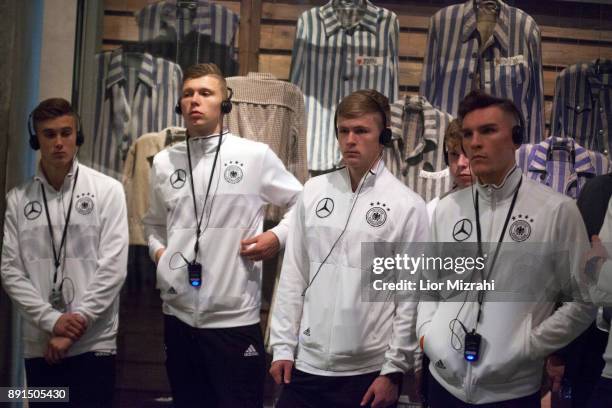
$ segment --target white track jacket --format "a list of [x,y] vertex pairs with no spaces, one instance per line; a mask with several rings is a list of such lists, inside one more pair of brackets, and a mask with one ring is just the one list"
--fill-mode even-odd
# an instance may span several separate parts
[[[385,302],[369,302],[362,299],[362,279],[368,272],[369,265],[362,265],[361,242],[427,242],[429,230],[428,218],[423,200],[389,173],[382,160],[367,174],[361,191],[352,192],[349,173],[346,168],[311,179],[305,184],[304,191],[294,210],[272,317],[270,341],[275,360],[295,360],[296,369],[318,375],[350,375],[378,371],[384,374],[392,372],[404,372],[412,367],[416,340],[414,334],[416,306],[415,302],[396,302],[393,296]],[[317,271],[341,233],[341,237],[316,277]],[[348,223],[347,219],[354,204]],[[311,282],[305,294],[301,295]]]
[[[513,212],[504,235],[499,257],[489,278],[499,282],[505,279],[522,280],[526,275],[517,275],[517,267],[533,276],[533,282],[549,282],[545,287],[526,287],[536,294],[530,301],[485,301],[477,331],[482,337],[479,362],[469,363],[463,357],[464,332],[457,323],[454,330],[460,340],[452,336],[449,325],[454,318],[459,319],[469,332],[475,326],[479,303],[470,300],[462,306],[462,302],[420,302],[416,336],[424,336],[424,350],[430,360],[430,372],[445,389],[464,402],[475,404],[489,403],[523,397],[539,391],[544,360],[551,353],[563,347],[580,334],[594,319],[596,309],[587,303],[567,302],[556,310],[553,298],[557,289],[555,280],[550,265],[556,259],[546,259],[539,265],[530,256],[544,243],[575,251],[569,259],[569,275],[578,282],[581,256],[589,247],[585,226],[574,201],[524,177],[518,167],[513,167],[500,186],[475,184],[473,188],[464,188],[441,199],[434,213],[432,224],[432,240],[436,242],[477,242],[474,196],[477,190],[483,243],[493,243],[492,253],[498,241],[515,191],[521,177],[522,182]],[[506,251],[519,247],[523,258],[509,260]],[[521,266],[520,261],[530,263]]]
[[54,232],[56,249],[60,247],[61,238],[73,188],[73,182],[77,167],[79,171],[68,230],[56,286],[65,278],[63,287],[64,297],[69,304],[69,311],[81,313],[88,320],[88,327],[84,335],[69,349],[68,357],[92,351],[114,352],[116,348],[116,338],[118,326],[119,292],[126,276],[128,245],[128,231],[125,198],[122,185],[117,181],[75,161],[72,169],[66,177],[60,191],[56,191],[47,181],[40,170],[33,179],[8,192],[4,231],[1,273],[4,288],[24,318],[23,327],[24,357],[30,358],[43,356],[54,326],[61,313],[52,308],[49,300],[55,268],[51,242],[40,184],[44,184]]
[[[157,266],[157,285],[163,301],[163,312],[176,317],[192,327],[203,328],[237,327],[258,323],[260,318],[261,278],[262,264],[240,256],[240,241],[262,233],[265,205],[270,203],[282,207],[289,207],[295,202],[302,186],[267,145],[224,133],[222,143],[202,223],[202,233],[199,239],[198,261],[202,264],[202,287],[194,288],[189,283],[186,260],[191,261],[194,256],[194,247],[197,222],[192,198],[186,142],[181,142],[158,153],[154,158],[150,181],[150,208],[143,221],[152,259],[159,248],[166,248]],[[198,219],[201,215],[219,136],[189,138],[192,160]],[[284,220],[272,230],[283,246],[287,234],[288,220]]]

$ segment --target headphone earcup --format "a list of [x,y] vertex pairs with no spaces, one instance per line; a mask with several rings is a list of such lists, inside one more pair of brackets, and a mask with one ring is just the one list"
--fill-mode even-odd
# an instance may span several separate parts
[[34,150],[39,150],[40,146],[36,135],[34,134],[35,135],[30,134],[29,143],[30,147]]
[[381,145],[385,145],[389,143],[391,141],[392,137],[392,132],[390,128],[386,128],[382,130],[379,137],[379,142]]
[[231,112],[232,108],[232,104],[230,100],[229,99],[225,99],[227,100],[222,101],[221,106],[221,112],[225,114],[229,114]]
[[449,155],[448,151],[446,147],[446,145],[444,145],[443,148],[443,156],[444,162],[447,167],[449,166]]
[[512,139],[514,144],[517,145],[521,145],[523,142],[523,129],[521,126],[515,125],[512,129]]
[[179,115],[182,115],[182,109],[180,103],[181,102],[177,102],[177,103],[174,109],[175,113]]
[[80,129],[77,131],[76,144],[77,146],[81,146],[84,142],[84,137],[83,133]]

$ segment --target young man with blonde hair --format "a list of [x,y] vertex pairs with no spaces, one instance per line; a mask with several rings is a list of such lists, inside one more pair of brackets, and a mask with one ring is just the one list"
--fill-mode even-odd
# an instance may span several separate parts
[[187,128],[187,139],[155,155],[150,180],[150,208],[144,220],[150,253],[157,265],[157,286],[162,297],[165,326],[166,365],[175,407],[261,407],[263,403],[263,384],[265,372],[265,355],[260,327],[261,260],[273,256],[284,242],[289,229],[285,220],[271,230],[262,233],[264,206],[269,203],[289,208],[295,201],[302,187],[268,146],[232,135],[223,126],[223,118],[231,109],[231,94],[219,69],[213,63],[195,65],[185,69],[180,103],[175,109],[182,114]]
[[274,355],[270,372],[276,382],[284,384],[277,407],[352,407],[361,406],[382,407],[395,406],[403,373],[411,368],[416,342],[414,331],[415,305],[407,302],[396,302],[391,293],[388,302],[362,300],[362,272],[369,267],[361,265],[361,243],[366,242],[391,243],[427,241],[428,223],[423,200],[399,181],[386,169],[381,157],[383,146],[391,137],[388,127],[389,105],[386,97],[374,90],[360,90],[344,98],[338,106],[336,118],[337,137],[345,166],[333,172],[309,179],[294,209],[271,325],[271,344]]

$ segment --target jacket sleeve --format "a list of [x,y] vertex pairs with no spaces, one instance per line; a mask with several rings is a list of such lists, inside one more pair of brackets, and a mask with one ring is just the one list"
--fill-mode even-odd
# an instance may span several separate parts
[[585,227],[577,207],[573,201],[564,201],[558,208],[557,220],[564,220],[550,227],[557,229],[553,236],[560,237],[558,245],[569,251],[569,270],[574,292],[574,301],[565,302],[548,317],[537,326],[532,329],[529,343],[531,357],[543,357],[565,346],[586,329],[594,320],[596,313],[596,308],[589,302],[587,290],[581,277],[582,271],[582,261],[584,254],[589,249],[589,243]]
[[149,248],[149,255],[153,261],[155,257],[157,250],[167,247],[166,211],[160,184],[157,174],[157,164],[154,158],[154,162],[150,173],[149,184],[149,207],[146,214],[143,218],[144,229]]
[[436,70],[439,69],[437,57],[438,53],[437,28],[436,23],[436,16],[434,16],[430,19],[427,38],[427,45],[422,72],[419,94],[431,102],[436,101],[435,96],[437,92],[436,87],[437,85]]
[[309,258],[304,240],[305,234],[304,207],[301,194],[291,215],[292,230],[288,237],[280,279],[276,294],[273,310],[270,329],[270,345],[273,351],[273,361],[280,360],[294,360],[295,350],[298,343],[298,336],[304,301],[302,294],[307,286],[309,277]]
[[[262,187],[261,190],[261,197],[264,202],[276,205],[280,207],[288,207],[293,206],[302,188],[301,184],[285,167],[282,162],[270,148],[267,148],[264,157],[261,170]],[[289,228],[290,217],[291,209],[285,215],[279,224],[270,230],[278,237],[281,246],[285,245]]]
[[[393,372],[406,372],[413,368],[414,362],[414,356],[418,348],[418,342],[416,337],[415,328],[417,316],[417,302],[413,300],[396,301],[396,309],[393,321],[393,327],[388,349],[385,354],[385,361],[381,370],[382,375]],[[429,237],[429,220],[424,202],[420,199],[409,213],[404,223],[401,227],[404,231],[402,235],[402,242],[409,243],[423,243],[428,241]]]
[[53,309],[50,303],[40,295],[30,279],[22,260],[19,245],[18,218],[18,207],[17,190],[13,190],[7,194],[7,207],[5,215],[2,252],[1,271],[3,287],[22,315],[26,319],[47,332],[51,333],[56,322],[62,314]]
[[530,41],[529,45],[530,49],[529,61],[530,79],[529,93],[526,99],[527,108],[530,116],[527,126],[529,127],[529,139],[522,142],[539,143],[545,138],[544,133],[544,97],[543,80],[542,57],[541,40],[540,29],[533,20],[533,29],[529,35]]
[[85,316],[90,323],[96,320],[112,304],[119,293],[127,275],[127,262],[129,242],[126,203],[123,190],[119,182],[113,182],[112,187],[103,199],[100,212],[101,222],[101,227],[96,271],[84,293],[81,302],[75,311]]
[[607,250],[608,258],[602,265],[596,285],[591,289],[590,293],[594,302],[601,305],[608,306],[612,305],[612,200],[609,201],[603,224],[598,236]]

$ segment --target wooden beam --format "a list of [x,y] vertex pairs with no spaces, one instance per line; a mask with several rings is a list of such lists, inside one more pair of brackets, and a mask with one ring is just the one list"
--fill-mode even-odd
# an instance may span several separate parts
[[239,32],[241,33],[239,43],[239,53],[240,75],[245,75],[249,72],[257,72],[259,69],[259,59],[260,37],[261,26],[262,6],[261,0],[242,0],[240,10],[240,25]]

